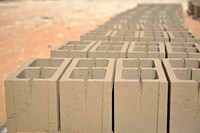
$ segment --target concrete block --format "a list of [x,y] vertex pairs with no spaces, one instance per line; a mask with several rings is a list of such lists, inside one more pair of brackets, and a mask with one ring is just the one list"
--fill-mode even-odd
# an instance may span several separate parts
[[167,32],[163,31],[140,31],[140,34],[139,41],[150,41],[165,42],[169,42],[169,38]]
[[89,52],[89,57],[92,58],[126,58],[127,56],[127,52],[130,42],[125,42],[127,41],[123,42],[117,41],[118,42],[109,41],[111,42],[107,41],[98,41],[91,49]]
[[200,39],[190,32],[184,31],[185,32],[177,31],[172,32],[174,31],[169,31],[168,33],[170,40],[170,42],[200,42]]
[[118,59],[117,61],[114,90],[114,132],[117,133],[167,133],[167,106],[168,88],[168,84],[163,70],[159,59]]
[[171,42],[167,42],[166,45],[167,53],[167,57],[170,58],[200,58],[200,45],[197,43],[183,43],[173,42],[175,43]]
[[42,132],[59,133],[59,104],[58,81],[66,68],[67,68],[71,61],[71,59],[54,59],[31,59],[21,67],[18,70],[5,80],[5,93],[6,99],[7,121],[7,127],[9,133],[22,132]]
[[54,58],[66,58],[70,57],[75,58],[87,58],[88,56],[88,52],[91,48],[96,42],[97,41],[68,41],[64,43],[59,45],[51,50],[51,57]]
[[166,57],[165,48],[165,47],[164,43],[160,42],[131,42],[130,47],[129,46],[127,57],[130,58],[159,58],[161,59]]
[[60,81],[60,101],[61,123],[61,133],[112,133],[112,98],[114,70],[115,60],[113,59],[92,59],[88,58],[84,59],[75,58],[71,64],[64,74]]
[[177,24],[179,25],[175,24],[162,24],[162,25],[166,31],[180,31],[189,32],[189,29],[187,28],[182,24]]
[[104,30],[100,31],[98,30],[96,31],[91,31],[83,35],[80,36],[82,37],[80,37],[82,41],[85,40],[94,40],[92,41],[96,40],[99,40],[106,41],[110,40],[110,36],[112,32],[111,30]]
[[199,133],[200,131],[200,97],[199,99],[200,93],[200,86],[199,82],[200,78],[200,59],[164,59],[163,61],[167,74],[169,78],[170,86],[170,101],[169,106],[170,104],[169,111],[169,133]]
[[124,30],[126,31],[114,31],[110,37],[110,41],[138,41],[139,35],[139,31],[128,31]]

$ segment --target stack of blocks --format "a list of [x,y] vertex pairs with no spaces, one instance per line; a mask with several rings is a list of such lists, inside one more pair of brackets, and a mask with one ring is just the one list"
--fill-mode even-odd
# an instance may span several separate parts
[[176,4],[139,4],[136,8],[128,10],[117,15],[103,25],[101,25],[94,30],[86,33],[81,36],[79,41],[67,41],[52,49],[50,59],[31,59],[20,68],[13,74],[5,80],[5,85],[7,112],[7,124],[9,133],[24,132],[29,132],[72,133],[179,133],[200,133],[200,71],[200,39],[198,38],[183,25],[182,5]]

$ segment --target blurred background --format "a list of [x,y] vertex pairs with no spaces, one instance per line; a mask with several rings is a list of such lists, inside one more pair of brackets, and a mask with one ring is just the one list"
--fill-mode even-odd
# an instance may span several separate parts
[[187,4],[187,0],[118,0],[0,0],[0,127],[6,122],[5,99],[3,83],[4,79],[13,72],[27,60],[32,57],[49,57],[50,48],[55,46],[67,40],[79,40],[81,34],[85,32],[93,29],[97,26],[105,22],[118,13],[134,7],[139,3],[179,3],[183,5],[185,21],[185,26],[191,29],[195,33],[200,37],[200,25],[199,21],[193,19],[186,14]]

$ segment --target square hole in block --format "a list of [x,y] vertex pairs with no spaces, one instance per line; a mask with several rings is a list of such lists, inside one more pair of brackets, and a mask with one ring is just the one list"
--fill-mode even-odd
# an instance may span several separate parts
[[129,79],[132,80],[130,79],[135,80],[139,79],[139,76],[138,69],[123,69],[122,72],[122,79]]
[[200,61],[198,60],[186,60],[186,61],[185,65],[186,63],[186,67],[191,68],[200,68]]
[[121,51],[122,48],[121,47],[111,46],[106,46],[108,47],[104,46],[100,46],[95,50],[102,51]]
[[175,75],[177,79],[182,80],[190,80],[191,78],[191,71],[188,69],[177,69],[175,70],[174,71]]
[[64,60],[62,59],[37,59],[33,61],[29,66],[30,67],[58,67],[62,64]]
[[17,78],[24,79],[47,79],[52,77],[56,71],[56,69],[40,68],[36,69],[37,68],[33,69],[25,69],[21,72],[19,73],[21,74],[17,75]]
[[181,68],[185,65],[184,64],[183,60],[169,60],[170,65],[174,68]]
[[148,50],[150,52],[159,52],[160,51],[158,47],[149,47]]
[[75,50],[73,51],[79,50],[83,50],[86,46],[77,45],[71,46],[73,45],[66,45],[61,47],[60,46],[59,50]]
[[106,74],[106,70],[104,69],[74,69],[70,75],[70,77],[68,78],[73,79],[104,79]]
[[198,69],[192,69],[192,78],[191,76],[192,79],[190,80],[200,81],[200,70]]
[[146,80],[154,80],[159,78],[156,70],[150,69],[142,69],[141,78],[141,79]]
[[137,68],[138,66],[138,60],[124,60],[123,63],[123,67],[128,68]]
[[77,67],[107,67],[108,65],[108,63],[109,61],[105,59],[99,60],[95,59],[97,60],[79,60],[76,66]]
[[155,68],[155,64],[153,60],[140,60],[140,67],[145,68]]
[[136,47],[135,48],[134,46],[133,51],[145,52],[147,48],[142,46],[139,47],[139,46]]

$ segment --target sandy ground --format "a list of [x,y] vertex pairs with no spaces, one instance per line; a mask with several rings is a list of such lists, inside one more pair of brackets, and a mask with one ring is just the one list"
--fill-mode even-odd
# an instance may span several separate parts
[[[58,44],[67,40],[78,40],[81,34],[87,31],[94,29],[98,25],[103,23],[116,14],[127,9],[134,7],[137,3],[133,0],[127,0],[125,3],[121,0],[112,0],[108,1],[104,0],[95,0],[97,1],[89,0],[80,0],[46,1],[39,0],[37,1],[9,2],[11,3],[0,2],[0,126],[6,121],[5,114],[6,116],[5,105],[5,99],[3,83],[4,79],[30,58],[33,57],[49,57],[50,49],[52,47],[58,45]],[[196,34],[200,36],[200,22],[193,20],[185,14],[186,21],[186,26],[191,28]],[[182,0],[178,0],[174,2],[183,2]],[[164,2],[170,0],[160,0]],[[186,8],[186,4],[184,2],[184,8]]]

